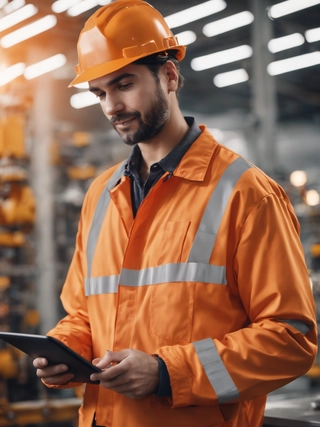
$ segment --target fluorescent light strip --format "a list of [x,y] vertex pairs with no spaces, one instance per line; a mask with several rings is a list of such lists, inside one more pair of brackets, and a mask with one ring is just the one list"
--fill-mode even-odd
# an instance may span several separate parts
[[67,10],[74,5],[82,1],[80,0],[58,0],[54,2],[51,7],[52,11],[56,13],[61,13]]
[[252,57],[253,51],[251,47],[247,45],[243,45],[238,47],[226,50],[200,57],[194,58],[191,62],[191,68],[196,71],[199,71],[219,66],[225,64],[230,63],[247,58]]
[[94,96],[91,92],[87,91],[83,92],[82,92],[72,95],[70,99],[70,104],[73,108],[78,109],[84,108],[92,105],[99,104],[100,102],[99,98]]
[[83,82],[85,83],[81,83],[74,85],[75,88],[80,89],[88,89],[89,87],[88,82]]
[[268,48],[271,53],[274,53],[289,49],[295,47],[302,45],[305,41],[304,37],[299,33],[296,33],[282,37],[273,39],[268,42]]
[[77,16],[99,5],[99,4],[98,0],[83,0],[83,1],[75,5],[68,9],[67,14],[72,17]]
[[184,45],[189,45],[195,42],[197,38],[196,34],[192,31],[185,31],[175,35],[179,41],[179,44]]
[[35,36],[54,27],[57,22],[57,18],[53,15],[47,15],[47,16],[36,21],[17,30],[12,32],[1,39],[0,43],[3,48],[8,48],[23,41]]
[[310,29],[305,32],[305,36],[307,41],[310,43],[315,42],[320,40],[320,27],[317,28],[311,29]]
[[61,67],[66,64],[67,61],[65,55],[62,54],[58,54],[39,62],[27,67],[25,70],[24,75],[27,80],[30,80],[39,76],[45,74],[54,70]]
[[254,20],[254,16],[251,12],[247,11],[243,11],[234,15],[209,23],[204,26],[202,31],[204,35],[208,37],[212,37],[232,30],[238,28],[251,24]]
[[3,86],[18,77],[22,75],[23,75],[25,68],[25,64],[23,63],[18,63],[14,65],[7,68],[2,71],[0,71],[0,86]]
[[175,28],[211,15],[220,11],[224,10],[227,6],[225,0],[210,0],[203,3],[189,8],[165,17],[166,22],[170,28]]
[[306,68],[320,64],[320,51],[314,52],[286,59],[273,62],[268,65],[267,69],[268,73],[272,76],[281,74],[301,69]]
[[320,0],[288,0],[277,4],[270,7],[269,12],[270,17],[274,19],[293,13],[313,6],[320,4]]
[[19,9],[24,6],[25,6],[25,0],[14,0],[4,6],[4,12],[7,14],[9,14]]
[[3,31],[35,15],[38,11],[38,10],[34,5],[30,4],[28,4],[20,9],[0,19],[0,31]]
[[239,69],[232,71],[218,74],[214,77],[213,81],[216,86],[220,88],[244,82],[249,80],[248,72],[244,69]]

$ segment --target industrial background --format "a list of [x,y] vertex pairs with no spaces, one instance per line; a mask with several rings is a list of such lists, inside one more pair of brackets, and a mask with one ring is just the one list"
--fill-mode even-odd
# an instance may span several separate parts
[[[125,158],[130,153],[101,112],[96,98],[89,93],[86,86],[68,89],[77,62],[76,45],[79,33],[86,19],[101,6],[110,2],[106,0],[0,0],[0,330],[44,334],[64,315],[59,296],[73,251],[79,216],[85,192],[93,179],[108,167]],[[290,197],[301,225],[301,236],[318,310],[320,288],[320,0],[175,0],[149,0],[151,4],[161,12],[181,44],[187,44],[187,54],[180,67],[186,83],[180,94],[180,105],[185,115],[194,115],[199,123],[205,123],[217,140],[247,158],[279,182]],[[77,410],[82,394],[81,388],[69,391],[49,391],[36,379],[30,358],[2,342],[0,346],[0,425],[55,425],[76,426]],[[310,372],[293,386],[269,397],[264,426],[320,426],[320,416],[315,408],[320,381],[320,368],[317,361]]]

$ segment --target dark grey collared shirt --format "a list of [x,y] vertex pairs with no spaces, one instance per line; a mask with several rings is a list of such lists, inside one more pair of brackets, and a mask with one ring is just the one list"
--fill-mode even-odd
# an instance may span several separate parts
[[[192,144],[198,137],[201,133],[201,131],[193,117],[185,117],[185,119],[190,128],[188,132],[176,147],[162,159],[151,166],[147,180],[144,183],[139,176],[139,171],[142,155],[139,146],[135,145],[125,166],[125,175],[129,176],[131,180],[131,193],[133,214],[136,216],[137,211],[141,203],[151,189],[166,171],[172,174],[180,162],[182,158]],[[157,357],[159,365],[159,387],[156,396],[172,396],[169,374],[166,366],[163,360],[159,357]]]
[[166,171],[172,174],[180,162],[182,158],[192,144],[198,137],[200,135],[201,131],[193,117],[185,117],[185,119],[190,128],[188,132],[176,147],[162,159],[158,162],[153,164],[150,168],[149,174],[147,179],[144,183],[139,176],[139,170],[142,158],[141,152],[139,146],[135,145],[125,166],[125,175],[129,176],[131,180],[131,193],[133,213],[135,216],[141,203],[151,189]]

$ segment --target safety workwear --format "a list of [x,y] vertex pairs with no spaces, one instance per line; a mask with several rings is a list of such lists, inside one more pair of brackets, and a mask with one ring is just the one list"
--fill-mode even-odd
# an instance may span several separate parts
[[76,78],[70,83],[69,87],[79,83],[86,82],[113,72],[137,60],[153,54],[172,51],[180,62],[185,55],[185,46],[179,45],[178,41],[171,31],[161,14],[148,3],[141,0],[117,0],[99,9],[89,18],[80,34],[78,42],[78,64],[76,68]]
[[292,208],[283,190],[273,181],[238,155],[217,143],[205,127],[201,126],[202,132],[189,149],[172,175],[165,174],[152,188],[140,206],[134,219],[132,212],[130,179],[123,174],[123,165],[114,167],[97,178],[91,186],[84,201],[74,257],[61,296],[64,307],[68,314],[50,333],[90,360],[104,355],[107,349],[116,351],[131,348],[158,355],[166,362],[171,382],[172,398],[150,396],[135,400],[96,385],[87,384],[79,421],[80,427],[91,427],[94,415],[97,425],[136,427],[146,426],[161,427],[257,427],[262,425],[266,394],[303,374],[311,367],[316,351],[317,338],[313,298],[298,232],[298,224]]

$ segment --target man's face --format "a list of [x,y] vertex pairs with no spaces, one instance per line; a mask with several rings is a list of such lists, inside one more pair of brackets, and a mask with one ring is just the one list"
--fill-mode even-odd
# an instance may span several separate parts
[[89,83],[89,90],[99,97],[101,106],[104,113],[125,143],[129,145],[133,145],[142,142],[148,142],[160,132],[168,118],[169,114],[169,109],[168,102],[160,82],[157,80],[146,66],[132,64],[113,73],[91,81]]

